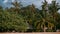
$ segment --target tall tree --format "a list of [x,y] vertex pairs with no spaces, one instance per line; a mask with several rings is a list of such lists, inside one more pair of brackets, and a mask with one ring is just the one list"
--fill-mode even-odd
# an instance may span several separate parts
[[15,13],[20,13],[22,5],[21,4],[21,3],[16,0],[13,2],[12,3],[13,7],[14,6],[13,10],[17,12]]
[[56,0],[52,1],[52,2],[49,7],[50,14],[51,14],[53,18],[52,18],[55,26],[55,30],[56,28],[58,17],[58,13],[59,7],[58,9],[59,6],[57,2],[56,4]]

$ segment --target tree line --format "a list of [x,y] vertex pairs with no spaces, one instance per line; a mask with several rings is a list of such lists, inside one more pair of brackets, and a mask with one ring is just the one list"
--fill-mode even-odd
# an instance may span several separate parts
[[56,32],[56,30],[60,30],[60,13],[58,12],[60,8],[60,6],[57,2],[56,4],[56,1],[52,1],[52,3],[48,4],[46,0],[44,0],[43,4],[41,6],[42,9],[40,9],[36,8],[34,4],[26,6],[27,7],[23,7],[21,3],[20,3],[16,0],[10,4],[14,5],[13,6],[13,7],[8,8],[4,9],[2,8],[4,7],[0,6],[0,32],[14,32],[12,31],[19,32]]

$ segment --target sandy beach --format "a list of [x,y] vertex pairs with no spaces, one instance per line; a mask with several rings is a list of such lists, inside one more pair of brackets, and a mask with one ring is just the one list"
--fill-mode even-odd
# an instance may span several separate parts
[[32,32],[34,33],[0,33],[1,34],[60,34],[60,32],[37,32],[39,33],[35,32],[36,33]]

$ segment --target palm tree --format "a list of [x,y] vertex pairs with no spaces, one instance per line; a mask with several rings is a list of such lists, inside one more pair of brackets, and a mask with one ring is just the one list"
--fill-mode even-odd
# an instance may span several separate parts
[[[46,27],[52,29],[54,27],[54,24],[53,23],[51,23],[51,20],[52,18],[51,17],[53,17],[49,14],[49,10],[48,10],[48,4],[47,4],[47,1],[45,0],[45,2],[43,3],[43,5],[42,5],[42,14],[44,15],[42,16],[42,23],[41,26],[43,30],[46,31],[46,29],[45,29]],[[46,25],[46,24],[48,24]],[[49,17],[48,17],[49,16]],[[52,26],[53,25],[53,26]]]
[[58,13],[59,7],[58,9],[59,6],[57,2],[56,4],[56,0],[52,1],[52,2],[49,7],[49,11],[51,15],[53,18],[52,18],[54,22],[54,26],[56,30],[57,21],[58,17]]
[[16,13],[20,13],[21,11],[21,7],[22,7],[21,3],[16,0],[15,1],[11,3],[14,7],[13,8],[14,11],[16,11]]

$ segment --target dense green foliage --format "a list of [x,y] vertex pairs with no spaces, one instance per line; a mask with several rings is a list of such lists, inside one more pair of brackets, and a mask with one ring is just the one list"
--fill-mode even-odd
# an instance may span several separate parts
[[9,30],[14,31],[12,30],[19,31],[26,31],[27,27],[28,29],[28,24],[26,23],[21,15],[16,14],[12,12],[13,13],[3,10],[5,11],[0,11],[0,31],[11,31]]
[[44,31],[49,32],[53,32],[59,29],[60,29],[60,13],[58,13],[59,8],[60,10],[59,4],[56,3],[56,1],[52,1],[51,5],[50,3],[49,5],[46,0],[45,0],[42,5],[41,7],[43,8],[39,10],[37,7],[36,9],[34,4],[24,7],[22,7],[21,3],[19,3],[16,1],[11,4],[15,7],[13,7],[4,9],[0,6],[0,32],[10,32],[14,31],[21,32],[46,32]]

